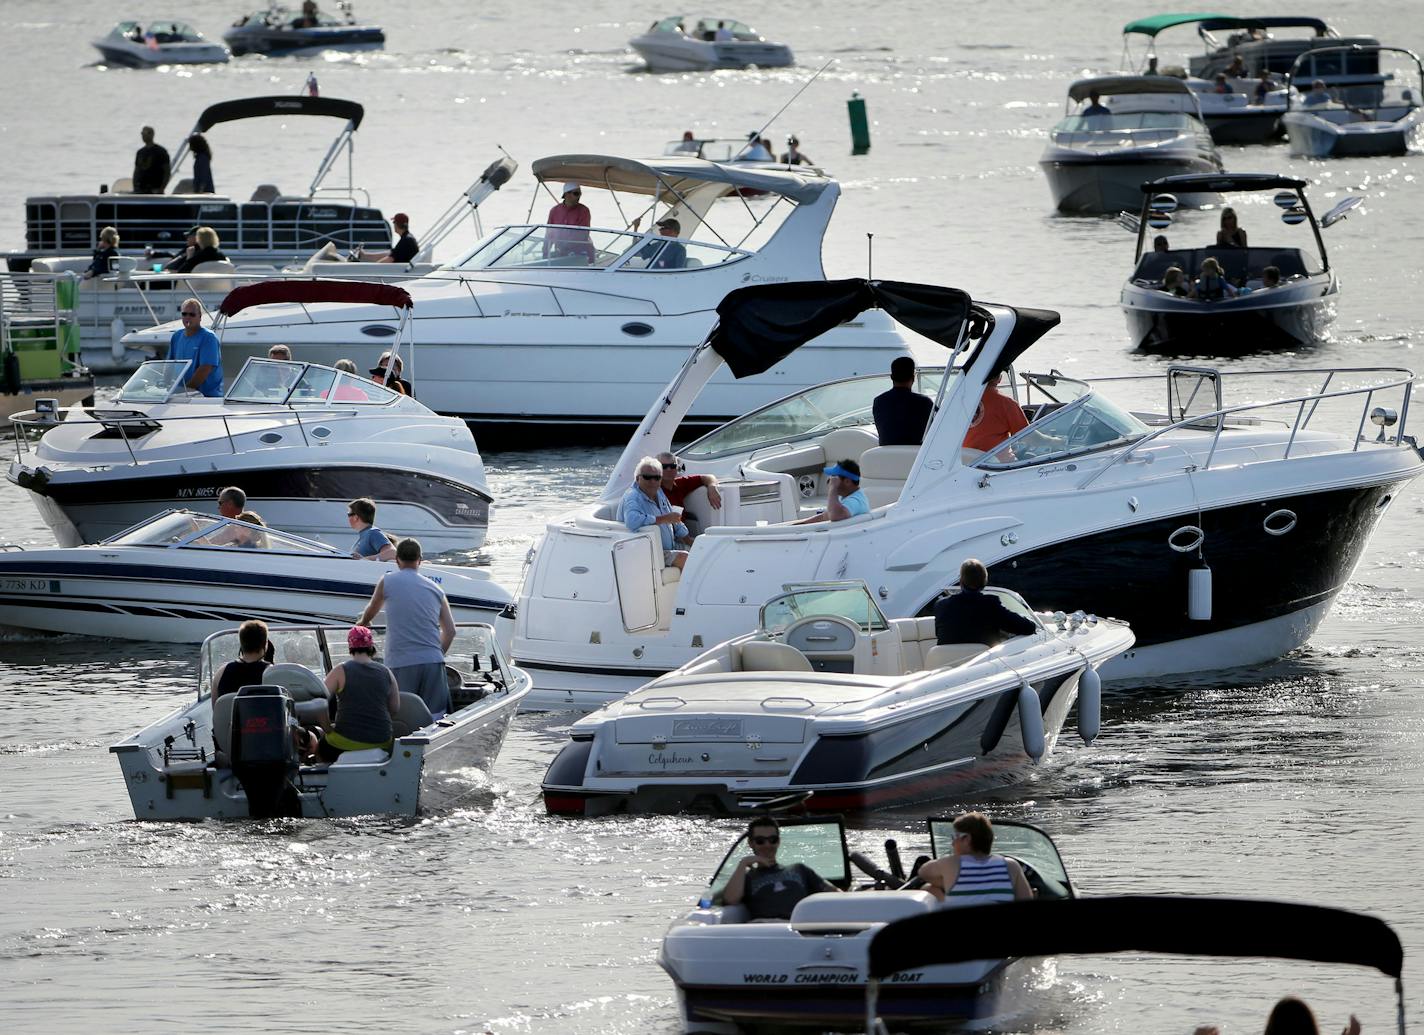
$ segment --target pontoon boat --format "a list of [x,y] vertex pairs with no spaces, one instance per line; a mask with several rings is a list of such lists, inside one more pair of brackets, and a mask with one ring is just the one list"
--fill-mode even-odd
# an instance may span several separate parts
[[789,45],[767,40],[754,29],[740,21],[709,17],[693,19],[683,15],[675,15],[657,21],[644,33],[630,40],[629,44],[646,62],[648,70],[654,73],[789,66],[795,62]]
[[144,24],[134,21],[125,21],[117,24],[107,36],[94,40],[92,45],[98,50],[105,64],[128,67],[145,68],[174,64],[225,63],[229,60],[228,49],[221,44],[210,42],[199,32],[186,23],[170,21],[155,21]]

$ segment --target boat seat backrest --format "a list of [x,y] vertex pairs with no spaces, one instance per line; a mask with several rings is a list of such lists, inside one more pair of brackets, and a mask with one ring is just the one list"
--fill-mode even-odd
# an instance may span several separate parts
[[284,687],[295,702],[328,698],[329,694],[321,676],[305,666],[291,663],[277,663],[268,667],[262,676],[267,683]]
[[1199,277],[1201,262],[1208,257],[1216,258],[1228,280],[1234,284],[1260,280],[1266,267],[1274,265],[1279,269],[1283,280],[1309,274],[1301,250],[1270,247],[1233,248],[1212,246],[1201,248],[1176,249],[1164,253],[1148,252],[1142,256],[1132,276],[1132,280],[1148,284],[1160,283],[1171,266],[1179,266],[1190,281]]
[[133,193],[133,182],[131,177],[121,177],[112,182],[110,189],[110,193],[123,194],[128,194]]
[[793,928],[803,924],[853,924],[886,923],[935,910],[937,903],[930,893],[918,890],[910,891],[861,891],[850,894],[826,892],[813,894],[799,901],[794,908],[790,920]]
[[213,706],[213,716],[212,727],[214,740],[219,750],[224,754],[230,754],[230,736],[233,710],[236,697],[236,693],[228,693],[217,699]]
[[270,184],[259,184],[254,190],[250,200],[255,203],[271,203],[277,200],[281,195],[281,191],[276,185]]
[[860,461],[862,474],[861,487],[872,507],[883,506],[896,501],[903,490],[905,482],[913,469],[919,453],[920,446],[878,446],[866,451]]
[[196,264],[190,272],[197,274],[218,273],[236,273],[236,266],[228,260],[215,260]]
[[399,709],[393,720],[393,735],[398,738],[409,735],[415,731],[429,725],[435,721],[433,716],[423,699],[419,695],[401,691]]
[[183,178],[178,180],[175,186],[171,192],[173,194],[188,194],[194,192],[194,180],[191,178]]
[[938,644],[927,651],[925,658],[925,669],[930,670],[955,666],[976,657],[990,648],[983,643],[954,643],[952,644]]
[[768,641],[753,640],[741,645],[740,652],[740,670],[745,672],[752,671],[812,672],[813,668],[808,658],[800,651],[786,644]]
[[926,669],[925,655],[936,643],[934,620],[932,616],[917,618],[894,619],[891,623],[900,638],[902,674]]
[[833,430],[821,439],[821,447],[824,454],[825,465],[832,465],[844,459],[851,459],[860,464],[865,453],[878,445],[878,439],[872,430],[852,427]]

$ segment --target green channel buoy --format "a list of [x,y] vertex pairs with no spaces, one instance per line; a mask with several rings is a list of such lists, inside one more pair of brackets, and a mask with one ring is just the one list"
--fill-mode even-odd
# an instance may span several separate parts
[[858,91],[853,91],[852,95],[847,104],[852,139],[853,155],[859,155],[867,153],[870,148],[870,137],[865,100],[859,95]]

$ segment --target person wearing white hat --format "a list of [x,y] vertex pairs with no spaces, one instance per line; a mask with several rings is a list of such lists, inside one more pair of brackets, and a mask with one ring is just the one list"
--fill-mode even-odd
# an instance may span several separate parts
[[774,161],[774,157],[770,151],[762,142],[758,131],[753,131],[748,135],[747,142],[737,159],[744,161],[760,161],[769,162]]
[[568,182],[563,185],[561,200],[551,208],[546,221],[549,225],[542,252],[546,258],[575,258],[589,264],[593,262],[596,254],[587,230],[591,225],[591,212],[581,201],[581,186],[576,182]]

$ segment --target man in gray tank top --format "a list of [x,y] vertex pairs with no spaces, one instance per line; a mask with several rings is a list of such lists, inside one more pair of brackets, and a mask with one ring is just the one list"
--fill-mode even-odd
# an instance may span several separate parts
[[399,541],[396,549],[397,571],[388,572],[377,584],[371,599],[356,624],[367,627],[384,607],[386,614],[385,665],[395,674],[401,692],[414,693],[423,699],[434,717],[438,718],[450,711],[451,699],[444,668],[445,654],[455,637],[455,623],[446,597],[439,585],[419,572],[422,558],[420,543],[411,537]]

